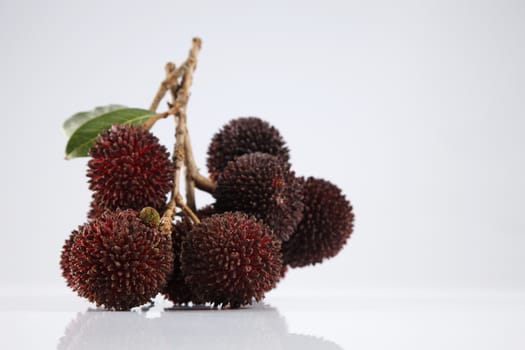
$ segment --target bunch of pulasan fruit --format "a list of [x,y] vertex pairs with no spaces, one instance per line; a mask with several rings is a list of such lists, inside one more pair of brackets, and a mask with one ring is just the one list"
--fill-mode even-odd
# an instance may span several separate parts
[[[117,108],[83,117],[81,125],[72,133],[67,149],[72,148],[70,155],[82,156],[82,151],[74,148],[77,143],[84,146],[86,135],[94,135],[84,155],[89,156],[87,175],[92,193],[92,200],[87,222],[73,231],[63,245],[60,261],[62,273],[69,287],[88,300],[111,310],[127,310],[147,303],[160,292],[176,305],[210,304],[216,306],[236,308],[258,301],[284,277],[288,267],[300,267],[318,263],[337,254],[343,247],[353,231],[354,214],[351,205],[337,186],[323,179],[298,177],[291,169],[288,149],[279,131],[267,122],[255,117],[243,117],[231,120],[214,135],[208,149],[207,166],[210,177],[199,174],[193,158],[187,126],[186,106],[201,41],[195,37],[188,59],[178,68],[172,63],[166,64],[166,78],[162,82],[151,106],[140,118],[129,117],[135,109]],[[175,142],[172,157],[149,129],[155,122],[172,115],[176,123]],[[216,201],[212,204],[196,210],[194,188],[210,192]],[[172,95],[166,112],[155,113],[159,103],[168,92]],[[180,194],[181,173],[184,168],[186,200]]]

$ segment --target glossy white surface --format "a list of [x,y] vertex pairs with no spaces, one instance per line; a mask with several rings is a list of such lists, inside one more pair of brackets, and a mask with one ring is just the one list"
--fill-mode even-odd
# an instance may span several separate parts
[[169,305],[162,301],[147,311],[123,312],[109,312],[96,309],[74,296],[20,297],[4,297],[0,309],[0,326],[2,330],[0,348],[5,349],[148,349],[315,349],[319,350],[362,349],[523,349],[525,345],[525,296],[505,294],[484,295],[406,295],[388,296],[371,296],[355,295],[331,297],[269,297],[264,303],[240,310],[184,310],[164,309]]

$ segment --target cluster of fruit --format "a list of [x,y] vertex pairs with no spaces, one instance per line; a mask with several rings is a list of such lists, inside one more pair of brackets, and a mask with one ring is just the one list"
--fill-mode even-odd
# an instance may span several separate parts
[[196,211],[201,223],[194,223],[185,215],[174,223],[171,235],[165,235],[158,229],[160,217],[157,211],[162,211],[173,180],[173,164],[166,149],[152,133],[140,126],[116,125],[99,135],[95,144],[91,149],[87,175],[94,196],[88,222],[72,232],[64,244],[60,263],[67,284],[81,296],[108,308],[124,310],[144,304],[160,292],[177,304],[208,302],[236,307],[259,300],[284,276],[287,266],[298,267],[317,263],[338,253],[352,232],[353,224],[353,209],[338,187],[323,179],[298,177],[290,169],[288,148],[277,130],[261,119],[251,117],[234,119],[215,134],[209,147],[207,166],[216,187],[213,193],[215,203]]
[[[183,209],[175,221],[173,215],[180,173],[181,148],[175,147],[172,161],[167,150],[145,125],[116,124],[99,133],[90,149],[87,175],[93,195],[87,222],[74,230],[64,244],[59,263],[68,286],[88,300],[109,309],[126,310],[145,304],[160,292],[176,304],[210,304],[236,308],[259,300],[283,278],[288,267],[299,267],[318,263],[337,254],[352,233],[354,217],[352,207],[338,187],[323,179],[297,177],[290,167],[288,149],[278,130],[267,122],[255,117],[233,119],[214,135],[208,149],[207,165],[210,176],[208,189],[215,199],[214,203],[198,210],[176,202]],[[167,195],[171,190],[171,200],[166,204]],[[184,122],[185,114],[178,118]],[[192,81],[187,75],[184,81]],[[194,39],[195,46],[201,42]]]

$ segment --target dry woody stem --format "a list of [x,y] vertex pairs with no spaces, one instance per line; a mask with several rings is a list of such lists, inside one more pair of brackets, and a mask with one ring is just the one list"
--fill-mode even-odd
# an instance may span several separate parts
[[173,73],[174,75],[176,70],[176,66],[173,62],[170,62],[166,63],[165,68],[166,78],[169,79],[170,83],[170,90],[173,102],[176,99],[177,93],[179,86],[178,80],[176,79],[172,79],[170,78]]
[[[185,165],[186,201],[187,206],[194,212],[196,211],[195,192],[195,184],[188,169],[188,155],[184,157]],[[177,100],[177,96],[180,85],[178,84],[178,80],[175,79],[170,87],[171,96],[173,101]],[[176,66],[173,62],[168,62],[165,67],[166,74],[167,78],[165,79],[170,79],[171,74],[173,74],[176,70]],[[185,148],[189,143],[189,133],[186,127],[185,134]],[[187,118],[185,114],[185,122],[187,125]],[[187,152],[186,148],[185,150],[186,154]]]
[[[194,160],[186,125],[187,116],[186,111],[189,98],[193,75],[197,62],[197,56],[201,47],[201,40],[195,37],[188,58],[178,69],[173,63],[168,63],[165,68],[166,74],[166,79],[162,82],[152,103],[150,110],[155,111],[169,89],[172,96],[172,102],[167,113],[173,115],[176,123],[175,137],[176,139],[173,152],[174,170],[174,178],[171,196],[161,220],[160,225],[161,230],[167,234],[171,233],[172,222],[175,215],[177,206],[183,210],[195,224],[201,222],[195,213],[194,181],[200,189],[200,183],[207,183],[208,188],[213,188],[213,183],[198,173]],[[185,203],[180,193],[180,178],[183,167],[186,167],[186,188],[188,203]],[[151,117],[148,123],[151,119],[153,125],[161,117],[155,118]],[[178,81],[179,76],[183,79],[179,85]]]
[[162,81],[154,98],[150,106],[149,110],[155,113],[161,101],[164,97],[167,91],[170,89],[175,96],[178,86],[178,79],[184,74],[185,70],[181,69],[177,70],[175,64],[171,62],[168,62],[165,67],[166,74],[166,78]]
[[199,173],[196,163],[194,159],[191,144],[189,137],[189,133],[187,131],[186,144],[186,162],[187,172],[189,173],[189,177],[194,181],[196,187],[200,189],[209,193],[213,193],[216,187],[216,184],[206,177]]
[[[188,156],[189,156],[186,148],[185,151],[186,155],[185,160],[185,182],[186,186],[185,190],[186,194],[186,202],[189,208],[193,210],[194,212],[198,209],[196,209],[195,188],[195,183],[192,177],[187,164]],[[189,143],[188,139],[186,137],[185,146]],[[186,135],[189,136],[188,132]]]
[[167,112],[160,113],[150,116],[148,120],[142,124],[142,127],[147,130],[148,129],[152,127],[158,120],[166,118],[169,114],[170,114],[168,110]]

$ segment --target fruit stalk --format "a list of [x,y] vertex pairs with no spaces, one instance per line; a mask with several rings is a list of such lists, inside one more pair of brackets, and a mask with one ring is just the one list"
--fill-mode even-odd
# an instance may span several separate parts
[[153,126],[158,120],[166,118],[170,113],[169,111],[165,111],[167,112],[158,113],[151,116],[150,116],[148,120],[142,124],[142,127],[146,130],[147,130]]
[[[185,165],[187,173],[186,179],[190,182],[190,193],[192,190],[192,183],[194,183],[197,188],[210,193],[214,191],[216,184],[206,177],[200,174],[195,162],[187,125],[187,116],[184,109],[184,115],[183,113],[185,128],[184,130],[185,134]],[[187,73],[189,77],[188,88],[182,87],[181,91],[178,91],[178,94],[187,94],[184,97],[186,104],[189,97],[189,86],[191,86],[192,80],[192,73],[196,70],[197,55],[201,47],[201,42],[200,38],[193,38],[193,46],[190,52],[189,58],[185,62],[180,68],[180,69],[185,71],[183,82],[183,85],[186,81]]]
[[[164,97],[168,89],[170,90],[174,101],[176,98],[179,86],[176,74],[176,65],[172,62],[167,62],[165,68],[166,78],[162,81],[149,109],[152,112],[156,112],[157,109],[160,102]],[[169,110],[168,112],[160,113],[152,115],[143,125],[144,128],[147,129],[151,128],[158,120],[166,118],[169,114]]]
[[182,77],[185,72],[187,67],[186,62],[181,66],[181,69],[176,69],[175,63],[169,62],[165,65],[166,78],[162,81],[152,102],[149,109],[150,111],[155,112],[159,106],[160,102],[164,97],[167,91],[170,90],[176,94],[176,92],[178,85],[178,79]]
[[[187,164],[188,158],[193,156],[190,148],[189,152],[186,148],[190,144],[189,137],[188,128],[186,128],[185,133],[185,141],[184,143],[186,156],[184,158],[185,175],[186,189],[186,203],[191,210],[195,211],[197,210],[197,206],[195,202],[195,183],[192,177]],[[175,80],[170,87],[171,97],[174,102],[177,98],[177,94],[180,86],[178,80]],[[169,79],[170,76],[176,69],[175,63],[171,62],[167,62],[165,67],[166,73],[166,79]],[[186,113],[186,120],[184,121],[187,126],[188,121]]]
[[[173,187],[170,200],[161,220],[161,230],[166,234],[171,231],[172,221],[175,214],[175,210],[178,205],[190,218],[194,223],[199,223],[200,221],[191,208],[185,204],[180,192],[180,177],[186,156],[185,152],[187,128],[186,127],[186,110],[189,97],[189,92],[192,82],[192,78],[197,62],[197,56],[201,47],[201,42],[200,38],[194,38],[192,47],[188,58],[184,64],[178,70],[172,71],[173,66],[167,65],[166,70],[169,74],[165,81],[169,81],[170,77],[175,74],[180,70],[184,71],[181,83],[176,92],[172,91],[173,102],[170,106],[170,113],[174,116],[176,123],[175,142],[173,154],[174,164],[174,175]],[[163,83],[159,91],[163,90],[162,97],[173,85],[168,85]]]
[[[175,79],[172,82],[170,79],[171,84],[170,85],[170,90],[173,100],[175,100],[177,95],[178,90],[180,86],[178,81],[179,80]],[[171,62],[167,62],[165,66],[166,77],[169,79],[170,76],[176,72],[176,67],[175,63]]]
[[[195,192],[195,184],[193,180],[192,176],[187,163],[190,156],[193,160],[193,155],[191,149],[191,144],[189,140],[189,133],[187,127],[185,129],[185,154],[184,161],[185,159],[185,164],[186,202],[189,208],[195,212],[196,211]],[[172,100],[174,101],[176,100],[180,85],[176,79],[171,83],[170,89]],[[167,79],[169,79],[170,75],[176,70],[176,66],[173,62],[168,62],[165,67]],[[185,123],[187,126],[187,114],[185,114]],[[186,149],[189,144],[190,150]]]
[[198,169],[195,162],[188,132],[186,128],[186,166],[191,178],[194,182],[196,187],[201,190],[209,193],[213,193],[216,188],[216,183],[213,182],[208,178],[199,173]]
[[185,163],[185,181],[186,189],[185,187],[186,199],[186,203],[193,211],[197,210],[196,204],[195,193],[195,183],[189,170],[188,163],[189,154],[186,146],[190,143],[188,139],[190,134],[186,131],[185,154],[186,152]]

